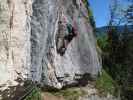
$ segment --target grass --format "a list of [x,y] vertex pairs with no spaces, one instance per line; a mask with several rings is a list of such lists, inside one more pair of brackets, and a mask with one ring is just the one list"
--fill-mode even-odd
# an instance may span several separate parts
[[36,88],[35,88],[30,95],[25,98],[24,100],[41,100],[41,94],[40,89]]
[[69,88],[62,90],[60,90],[56,92],[51,92],[53,95],[58,96],[62,96],[66,99],[64,100],[78,100],[79,97],[87,94],[86,93],[84,90],[83,90],[79,88],[76,88],[72,87],[74,88]]
[[[99,95],[107,95],[109,93],[115,96],[117,95],[117,90],[116,92],[117,88],[118,85],[117,84],[108,73],[104,70],[102,70],[102,72],[101,76],[97,79],[95,83],[96,87],[99,91]],[[60,90],[52,90],[47,92],[53,95],[58,97],[62,97],[66,100],[78,100],[78,98],[87,94],[86,91],[81,88],[71,87],[72,88],[67,88]],[[25,100],[41,100],[41,90],[40,90],[37,88],[35,88],[32,92]]]
[[101,75],[96,81],[96,87],[99,91],[101,95],[102,94],[107,95],[105,94],[109,93],[116,96],[117,92],[116,89],[117,91],[117,87],[118,85],[116,83],[108,73],[104,70],[102,70],[102,74]]

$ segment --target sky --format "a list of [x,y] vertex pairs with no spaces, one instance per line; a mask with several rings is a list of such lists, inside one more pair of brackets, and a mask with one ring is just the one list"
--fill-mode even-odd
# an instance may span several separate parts
[[[100,27],[105,26],[108,24],[110,16],[109,18],[110,14],[109,13],[109,8],[111,1],[112,0],[88,0],[90,4],[92,12],[93,12],[94,18],[96,23],[96,27]],[[126,6],[127,8],[127,4],[128,5],[131,3],[127,2],[127,0],[118,0],[121,2],[118,2],[122,5],[121,6],[125,8]]]
[[107,25],[107,24],[109,20],[109,1],[111,0],[89,0],[91,7],[91,8],[93,12],[94,18],[96,22],[96,27],[101,27]]

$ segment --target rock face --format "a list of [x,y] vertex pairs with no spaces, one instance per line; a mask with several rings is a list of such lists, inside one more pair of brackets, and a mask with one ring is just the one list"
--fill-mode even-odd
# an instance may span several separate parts
[[7,85],[5,84],[9,85],[10,82],[10,85],[17,85],[16,81],[13,81],[19,78],[23,79],[27,78],[27,77],[30,72],[30,64],[31,66],[30,60],[31,62],[30,57],[30,36],[31,32],[29,31],[31,30],[30,25],[30,18],[32,10],[31,7],[32,2],[29,0],[23,1],[25,0],[0,0],[0,85],[2,84]]
[[5,84],[9,85],[8,82],[15,85],[16,79],[28,80],[32,80],[35,82],[42,84],[42,86],[46,85],[57,88],[61,88],[69,84],[74,83],[78,80],[82,78],[86,75],[97,76],[101,69],[101,64],[100,64],[98,55],[96,50],[96,46],[95,39],[93,35],[93,29],[89,22],[88,15],[88,11],[85,4],[82,0],[32,0],[34,1],[28,0],[0,0],[0,43],[0,85]]
[[96,46],[95,39],[93,35],[93,30],[89,23],[88,18],[88,12],[85,5],[82,0],[68,0],[70,1],[62,0],[34,0],[33,5],[33,14],[31,20],[31,53],[31,66],[33,78],[34,82],[35,81],[41,82],[43,84],[58,88],[60,88],[65,85],[73,83],[73,82],[79,78],[82,78],[82,75],[86,74],[90,74],[93,76],[97,75],[101,68],[96,50]]
[[[33,3],[33,14],[31,20],[31,53],[31,65],[32,63],[31,71],[32,69],[33,80],[38,81],[45,84],[46,85],[55,86],[53,87],[59,88],[63,86],[64,85],[72,83],[78,78],[80,78],[85,74],[97,75],[101,68],[99,63],[98,56],[96,50],[95,38],[94,38],[92,30],[93,30],[89,23],[87,18],[88,14],[87,10],[84,4],[81,0],[71,0],[67,1],[63,0],[35,0]],[[67,27],[70,26],[70,29]]]

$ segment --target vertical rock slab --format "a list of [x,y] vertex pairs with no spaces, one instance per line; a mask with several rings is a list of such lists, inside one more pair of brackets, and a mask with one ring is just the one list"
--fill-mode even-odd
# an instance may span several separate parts
[[[30,77],[30,64],[31,66],[30,59],[30,35],[31,31],[30,24],[30,17],[32,13],[32,4],[31,0],[0,0],[0,84],[1,88],[11,86],[15,86],[19,84],[19,82],[17,82],[17,78],[18,79],[24,80]],[[0,89],[3,90],[4,92],[4,89]]]
[[69,84],[75,83],[77,79],[83,78],[84,75],[88,74],[92,76],[97,76],[100,71],[101,67],[96,49],[96,44],[95,39],[93,35],[93,29],[90,24],[88,17],[88,11],[85,4],[84,4],[82,0],[34,0],[33,5],[33,14],[31,20],[31,67],[32,77],[34,81],[36,81],[42,84],[42,85],[46,85],[57,88],[60,88]]
[[[96,49],[96,44],[95,39],[93,35],[93,29],[90,24],[89,20],[88,11],[84,2],[84,0],[27,0],[0,0],[0,87],[0,96],[1,98],[1,93],[5,93],[9,92],[4,90],[9,87],[14,86],[20,86],[20,79],[22,82],[26,79],[39,83],[43,86],[47,85],[48,86],[56,88],[61,88],[68,85],[79,82],[81,80],[87,75],[93,76],[97,76],[101,69],[101,66]],[[15,92],[14,90],[10,92]]]

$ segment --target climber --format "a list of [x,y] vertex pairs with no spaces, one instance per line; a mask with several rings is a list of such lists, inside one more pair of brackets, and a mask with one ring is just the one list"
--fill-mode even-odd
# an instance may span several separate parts
[[66,49],[68,45],[72,40],[76,35],[77,37],[77,33],[75,29],[71,24],[67,24],[66,27],[67,25],[68,35],[66,35],[64,39],[65,39],[65,47]]
[[67,24],[61,21],[58,22],[58,28],[59,26],[58,30],[58,33],[56,39],[57,53],[58,53],[62,56],[63,56],[66,50],[68,45],[72,40],[76,35],[77,37],[77,34],[76,30],[72,25],[67,23]]
[[59,29],[58,27],[58,33],[56,37],[56,40],[57,52],[58,53],[61,55],[63,55],[64,54],[66,49],[64,44],[65,44],[64,38],[65,36],[65,25],[61,22],[63,21],[59,21],[58,24]]

